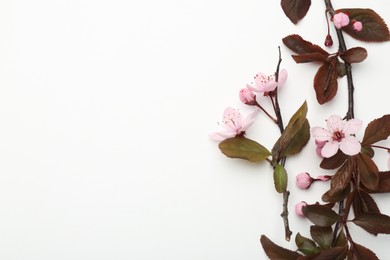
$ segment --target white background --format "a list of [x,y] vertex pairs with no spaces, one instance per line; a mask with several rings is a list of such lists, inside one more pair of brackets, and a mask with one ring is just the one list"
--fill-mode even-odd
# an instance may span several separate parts
[[[297,32],[308,40],[323,46],[326,30],[323,1],[314,1],[307,17],[296,26],[285,17],[277,1],[250,0],[240,1],[224,0],[149,0],[143,1],[109,0],[63,0],[9,1],[1,0],[0,8],[0,259],[60,259],[202,259],[207,260],[266,259],[258,239],[262,233],[284,247],[295,249],[295,243],[284,241],[281,213],[281,196],[274,191],[270,166],[229,159],[220,153],[216,143],[207,138],[209,133],[220,129],[218,123],[226,106],[237,107],[244,114],[251,110],[238,100],[238,92],[259,70],[269,75],[275,70],[277,61],[277,46],[281,45],[283,59],[282,66],[289,71],[289,79],[279,95],[285,122],[305,99],[308,103],[311,126],[324,125],[324,120],[332,114],[345,115],[347,101],[345,79],[340,80],[339,94],[331,103],[321,106],[316,103],[311,81],[319,65],[294,63],[290,57],[291,52],[282,45],[281,38]],[[346,36],[347,46],[365,46],[370,54],[365,62],[353,66],[356,103],[356,117],[364,120],[364,125],[388,112],[389,85],[388,77],[389,44],[359,43]],[[327,189],[327,183],[315,183],[309,191],[297,190],[294,184],[295,174],[308,170],[313,176],[330,173],[319,168],[312,139],[301,155],[288,160],[290,199],[290,221],[292,231],[307,236],[310,222],[293,214],[293,205],[299,201],[316,202]],[[270,148],[278,136],[278,129],[261,113],[246,135]],[[350,224],[355,241],[372,249],[383,260],[388,256],[389,237],[381,234],[376,238]],[[369,7],[375,10],[386,20],[390,20],[390,7],[384,1],[334,0],[334,7]],[[390,214],[388,195],[374,195],[384,213]],[[388,155],[383,151],[377,151],[379,168],[386,171]],[[267,99],[263,106],[270,108]],[[363,129],[357,136],[362,139]],[[381,143],[389,146],[388,140]]]

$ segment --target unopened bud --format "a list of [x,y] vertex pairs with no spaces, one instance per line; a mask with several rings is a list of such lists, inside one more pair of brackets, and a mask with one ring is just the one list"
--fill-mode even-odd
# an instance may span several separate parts
[[354,31],[358,32],[362,30],[363,28],[363,27],[362,23],[358,21],[354,21],[352,25],[352,26],[354,30]]
[[303,189],[308,189],[313,181],[314,179],[306,172],[302,172],[296,176],[296,184],[298,188]]
[[326,37],[324,45],[327,47],[331,47],[333,45],[333,41],[331,36],[329,33]]
[[256,103],[256,97],[252,91],[246,88],[244,88],[240,90],[239,95],[240,100],[245,104],[250,105],[255,105]]
[[304,216],[303,212],[302,211],[302,207],[307,205],[307,203],[303,201],[300,202],[295,205],[295,211],[298,216]]

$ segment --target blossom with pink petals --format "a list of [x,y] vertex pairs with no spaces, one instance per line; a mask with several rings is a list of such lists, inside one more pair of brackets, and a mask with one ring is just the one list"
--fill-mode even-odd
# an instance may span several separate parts
[[349,16],[347,14],[340,12],[338,13],[336,13],[333,17],[333,22],[335,26],[337,29],[341,29],[342,27],[347,26],[350,22]]
[[278,82],[275,81],[275,75],[268,75],[268,76],[260,72],[254,77],[254,82],[250,83],[252,84],[247,84],[247,88],[255,92],[262,93],[270,92],[275,90],[277,86],[278,87],[281,87],[286,82],[287,78],[287,70],[283,69],[279,72]]
[[308,189],[313,181],[313,178],[306,172],[302,172],[296,176],[296,184],[298,188],[303,189]]
[[211,139],[217,141],[221,141],[225,139],[245,134],[245,131],[252,125],[259,110],[257,108],[252,112],[244,119],[241,116],[240,112],[230,107],[227,107],[224,112],[222,124],[221,124],[224,129],[218,132],[214,132],[209,135]]
[[361,149],[361,145],[358,141],[354,135],[358,131],[359,131],[362,125],[362,121],[357,119],[343,120],[337,115],[333,115],[327,119],[327,129],[320,127],[315,127],[311,129],[311,134],[317,141],[322,142],[326,142],[321,150],[321,155],[326,158],[328,158],[336,154],[339,148],[344,154],[351,156],[359,153]]
[[295,205],[295,211],[298,216],[304,216],[303,212],[302,211],[302,207],[307,205],[307,203],[303,201],[300,202]]
[[315,143],[317,147],[316,150],[317,155],[322,158],[324,158],[321,153],[322,148],[323,148],[327,141],[321,141],[315,140]]
[[256,97],[252,91],[246,88],[244,88],[240,90],[239,95],[240,100],[245,104],[250,105],[255,105],[256,103]]
[[363,28],[363,26],[361,22],[359,21],[355,21],[352,25],[353,29],[358,32],[362,30]]

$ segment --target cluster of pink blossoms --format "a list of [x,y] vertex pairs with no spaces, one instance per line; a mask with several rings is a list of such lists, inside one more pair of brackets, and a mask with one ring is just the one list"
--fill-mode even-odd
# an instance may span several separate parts
[[[224,129],[220,131],[214,132],[209,135],[210,138],[216,141],[222,141],[228,138],[235,137],[235,136],[244,135],[246,130],[252,125],[259,110],[258,107],[246,117],[244,119],[238,110],[229,107],[225,109],[223,117],[222,124],[220,124]],[[270,75],[268,76],[260,72],[254,77],[254,81],[249,84],[247,84],[247,88],[244,88],[239,91],[239,97],[242,102],[247,105],[254,106],[258,104],[256,100],[256,96],[253,92],[259,93],[263,93],[263,95],[267,95],[276,89],[276,87],[280,87],[286,82],[287,78],[287,72],[284,68],[279,72],[278,81],[277,83],[276,80],[275,75]]]
[[363,28],[362,22],[354,20],[350,21],[349,15],[345,13],[341,12],[337,12],[333,17],[333,22],[336,28],[339,29],[346,26],[350,24],[351,21],[352,25],[352,26],[354,30],[358,32],[362,30]]

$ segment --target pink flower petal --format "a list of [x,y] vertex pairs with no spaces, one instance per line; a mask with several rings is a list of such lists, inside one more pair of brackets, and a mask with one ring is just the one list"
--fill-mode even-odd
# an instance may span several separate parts
[[229,107],[225,109],[223,119],[223,124],[228,128],[235,132],[236,132],[238,131],[236,130],[241,128],[241,117],[240,113],[236,110],[230,107]]
[[259,111],[260,110],[256,107],[252,112],[247,115],[247,117],[243,120],[242,121],[241,131],[246,131],[253,123]]
[[343,128],[342,132],[347,136],[357,133],[361,128],[362,126],[362,121],[358,119],[353,119],[346,121]]
[[287,80],[288,74],[286,69],[282,69],[279,73],[278,84],[279,89],[281,87],[285,84],[286,80]]
[[327,158],[331,157],[337,153],[339,147],[339,143],[338,142],[328,141],[324,146],[321,151],[321,155],[326,158]]
[[356,138],[357,137],[351,136],[346,136],[340,143],[340,149],[344,154],[352,156],[358,154],[361,150],[361,145]]
[[336,115],[332,115],[326,120],[328,129],[333,132],[340,131],[342,131],[344,125],[344,121],[338,116]]
[[228,138],[234,137],[236,134],[235,132],[229,131],[221,131],[217,132],[214,132],[210,134],[209,135],[210,138],[215,141],[222,141]]
[[327,130],[321,127],[313,127],[311,130],[311,134],[316,140],[320,142],[327,141],[331,140],[332,134]]

